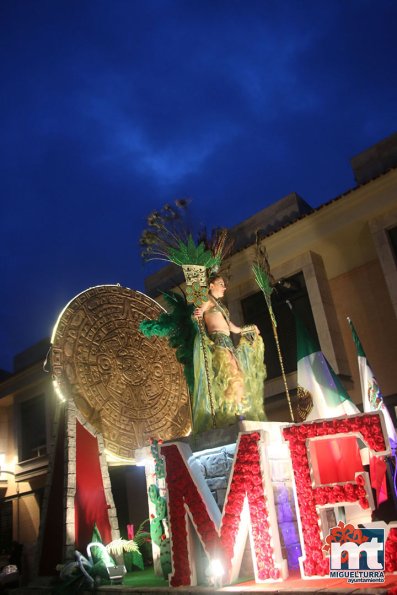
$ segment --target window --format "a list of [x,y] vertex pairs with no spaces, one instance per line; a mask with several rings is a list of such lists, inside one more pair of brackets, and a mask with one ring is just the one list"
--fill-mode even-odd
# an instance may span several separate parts
[[393,212],[387,213],[374,219],[369,222],[371,232],[378,255],[379,261],[381,265],[392,304],[396,315],[397,315],[397,209]]
[[387,231],[387,233],[390,243],[394,257],[396,264],[397,262],[397,227],[393,227]]
[[[288,300],[305,325],[310,335],[317,339],[318,338],[310,303],[304,279],[303,273],[298,273],[279,282],[272,294],[272,305],[277,323],[277,331],[285,373],[295,372],[297,368],[296,353],[296,334],[294,317],[286,301]],[[269,314],[262,292],[258,292],[242,300],[242,310],[245,324],[256,324],[259,328],[265,344],[265,361],[267,368],[267,378],[270,379],[282,376],[277,347]]]
[[23,461],[38,457],[46,454],[46,418],[45,395],[43,394],[20,403],[20,452],[19,460]]
[[11,551],[12,535],[12,501],[5,501],[0,504],[0,554],[6,551]]

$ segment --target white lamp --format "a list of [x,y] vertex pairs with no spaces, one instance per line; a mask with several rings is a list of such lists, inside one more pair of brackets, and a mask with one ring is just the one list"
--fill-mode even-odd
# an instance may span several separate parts
[[214,586],[215,587],[222,587],[222,578],[225,572],[222,564],[219,559],[212,559],[209,564],[209,566],[206,574],[209,578]]

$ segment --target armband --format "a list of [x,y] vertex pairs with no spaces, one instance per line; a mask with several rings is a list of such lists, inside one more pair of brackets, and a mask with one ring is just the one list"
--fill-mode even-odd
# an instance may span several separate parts
[[241,334],[242,336],[254,333],[255,335],[256,333],[256,329],[255,325],[245,325],[241,330]]

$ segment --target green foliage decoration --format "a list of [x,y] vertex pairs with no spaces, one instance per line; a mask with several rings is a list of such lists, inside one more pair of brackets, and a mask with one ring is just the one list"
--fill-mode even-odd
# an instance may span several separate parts
[[[108,576],[107,572],[106,567],[115,565],[115,561],[110,554],[107,549],[102,548],[93,546],[91,549],[91,553],[93,561],[94,566],[98,571],[101,569],[105,571],[101,573],[105,578]],[[103,543],[98,527],[95,522],[92,535],[91,542],[96,542]]]
[[151,520],[150,527],[150,533],[152,541],[157,545],[160,546],[162,537],[164,534],[164,529],[162,521],[163,520],[157,517],[155,517]]
[[167,516],[167,508],[166,499],[162,496],[160,494],[158,486],[154,484],[150,484],[148,492],[150,501],[154,504],[155,508],[156,514],[151,520],[150,525],[150,534],[153,542],[160,546],[162,540],[165,536],[165,531],[163,522]]
[[163,313],[155,320],[145,320],[141,322],[139,329],[145,337],[150,337],[155,336],[166,337],[170,346],[175,350],[177,360],[182,364],[187,384],[192,395],[194,384],[193,353],[194,341],[197,331],[197,325],[192,319],[194,305],[187,303],[185,296],[174,292],[163,293],[163,296],[167,304],[169,311]]
[[155,484],[151,484],[148,489],[148,493],[150,501],[154,504],[156,503],[157,499],[159,496],[159,489],[157,485]]
[[220,256],[214,256],[205,246],[203,242],[196,244],[191,234],[189,234],[187,242],[179,241],[177,248],[170,248],[169,253],[169,259],[174,263],[181,266],[184,265],[197,265],[204,266],[208,269],[210,269],[220,265]]
[[164,579],[168,580],[168,575],[172,572],[171,553],[171,546],[169,538],[166,538],[161,541],[160,548],[160,563]]
[[263,293],[273,326],[276,327],[277,323],[272,306],[271,298],[274,288],[274,279],[270,271],[267,253],[265,246],[261,245],[259,236],[257,233],[256,244],[256,258],[252,265],[252,269],[256,283]]

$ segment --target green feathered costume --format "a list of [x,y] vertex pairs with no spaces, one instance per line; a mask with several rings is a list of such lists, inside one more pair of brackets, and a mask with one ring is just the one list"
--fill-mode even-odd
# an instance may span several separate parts
[[[226,334],[222,342],[222,337],[216,337],[215,341],[206,335],[204,342],[204,348],[206,349],[211,387],[213,396],[215,415],[215,424],[217,428],[226,427],[236,422],[238,418],[242,418],[253,421],[265,421],[264,402],[264,382],[266,375],[266,370],[264,364],[264,344],[262,338],[255,333],[243,334],[236,349],[230,346],[231,340]],[[193,427],[195,433],[211,429],[213,425],[206,381],[203,348],[200,342],[200,338],[197,333],[194,348],[194,366],[195,380],[192,404]],[[230,353],[239,366],[231,365]],[[244,397],[240,398],[242,392]]]
[[[243,332],[237,349],[232,348],[230,338],[227,343],[220,338],[205,336],[202,344],[196,321],[192,317],[194,306],[187,303],[184,296],[171,292],[163,295],[171,311],[161,314],[157,320],[146,320],[141,323],[140,330],[146,336],[158,336],[167,337],[169,343],[176,351],[176,357],[183,366],[187,383],[192,399],[192,420],[194,434],[214,428],[209,399],[203,349],[206,350],[210,380],[213,395],[216,427],[225,427],[236,422],[238,416],[253,421],[265,421],[264,404],[264,382],[266,375],[264,363],[264,345],[261,337],[254,332]],[[236,403],[234,385],[243,383],[244,389],[243,399]],[[230,364],[230,351],[238,364],[238,370]]]
[[163,293],[163,296],[169,308],[169,312],[164,312],[155,320],[145,320],[141,322],[139,329],[146,337],[158,336],[167,338],[170,345],[175,351],[177,360],[182,364],[186,380],[190,394],[193,394],[194,382],[193,357],[193,349],[195,337],[197,333],[197,327],[192,318],[194,308],[194,304],[188,304],[184,296],[175,292]]

